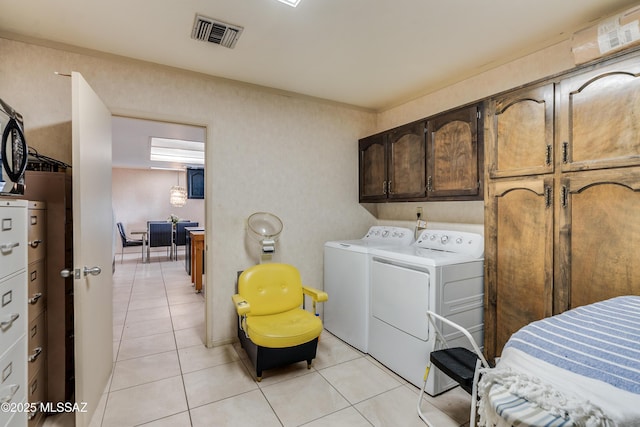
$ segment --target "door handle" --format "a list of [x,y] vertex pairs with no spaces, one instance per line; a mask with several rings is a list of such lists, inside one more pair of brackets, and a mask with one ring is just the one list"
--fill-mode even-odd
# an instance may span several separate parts
[[37,239],[28,243],[33,248],[37,248],[42,241],[41,239]]
[[[79,268],[74,271],[71,269],[64,269],[60,271],[61,277],[66,278],[73,276],[75,280],[80,278],[80,272]],[[102,271],[100,267],[96,266],[92,268],[89,268],[85,266],[82,271],[83,271],[84,276],[91,275],[95,276],[99,275]]]
[[72,269],[64,269],[60,271],[60,276],[64,278],[72,277],[74,274]]
[[100,274],[101,272],[101,268],[97,266],[93,267],[94,268],[89,268],[85,266],[83,269],[84,276],[86,276],[90,274],[94,276],[96,276]]

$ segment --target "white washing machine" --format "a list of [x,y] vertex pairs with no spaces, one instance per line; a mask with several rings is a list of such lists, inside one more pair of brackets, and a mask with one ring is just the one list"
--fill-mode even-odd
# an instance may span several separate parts
[[326,242],[324,248],[324,291],[328,293],[330,299],[323,303],[324,323],[324,328],[339,338],[363,352],[368,352],[369,327],[369,295],[370,250],[375,247],[408,246],[414,241],[413,231],[407,228],[388,226],[372,226],[362,239]]
[[[483,335],[484,264],[483,260],[484,240],[482,235],[468,232],[426,229],[411,246],[391,248],[377,248],[371,250],[371,295],[369,353],[380,362],[416,386],[422,387],[425,368],[436,335],[426,317],[426,311],[431,310],[461,325],[470,331],[477,343],[482,347]],[[430,375],[426,390],[429,394],[436,395],[458,385],[436,369]],[[470,346],[462,334],[446,326],[442,331],[450,346]]]

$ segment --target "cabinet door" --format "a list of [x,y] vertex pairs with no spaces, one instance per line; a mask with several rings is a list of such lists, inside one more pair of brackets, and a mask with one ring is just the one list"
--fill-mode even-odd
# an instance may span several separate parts
[[493,100],[489,104],[487,112],[487,148],[486,157],[490,178],[531,175],[548,173],[553,172],[554,105],[554,84],[548,84],[543,86],[524,89]]
[[640,249],[640,167],[593,171],[568,174],[561,179],[563,191],[560,224],[559,274],[556,286],[555,308],[556,312],[627,294],[640,294],[640,266],[637,259]]
[[547,316],[552,313],[553,247],[553,237],[552,176],[493,182],[488,187],[487,211],[485,239],[486,289],[485,336],[485,351],[490,358],[500,355],[504,345],[511,335],[524,325]]
[[387,184],[386,147],[384,134],[378,134],[359,140],[359,198],[360,202],[376,201],[385,200],[387,192]]
[[407,200],[426,197],[426,151],[425,122],[421,121],[403,126],[388,132],[389,159],[388,180],[387,186],[389,199]]
[[640,118],[640,62],[634,58],[587,72],[564,80],[560,84],[560,141],[562,153],[561,157],[562,171],[574,171],[636,165],[640,156],[640,129],[638,125]]
[[458,200],[465,199],[482,199],[482,187],[480,183],[480,177],[482,173],[481,164],[478,159],[478,130],[479,106],[473,106],[437,116],[428,122],[428,167],[427,189],[429,199],[445,199],[454,197]]

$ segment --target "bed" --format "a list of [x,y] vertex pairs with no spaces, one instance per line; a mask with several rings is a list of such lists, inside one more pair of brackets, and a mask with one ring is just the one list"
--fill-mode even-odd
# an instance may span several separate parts
[[481,379],[478,385],[480,426],[588,426],[640,426],[640,296],[623,296],[577,308],[530,324],[522,328],[509,339],[495,368],[483,370]]

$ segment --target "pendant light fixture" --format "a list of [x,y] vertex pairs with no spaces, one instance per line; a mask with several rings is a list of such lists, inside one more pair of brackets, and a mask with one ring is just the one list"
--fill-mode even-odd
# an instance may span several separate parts
[[170,202],[171,206],[178,207],[182,207],[186,204],[187,198],[187,191],[184,187],[179,185],[180,172],[178,172],[178,185],[170,187]]

